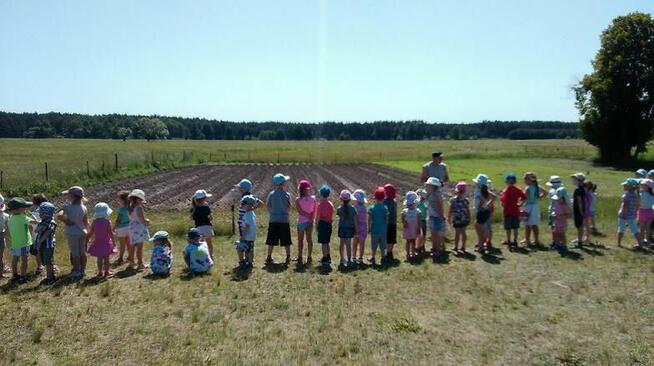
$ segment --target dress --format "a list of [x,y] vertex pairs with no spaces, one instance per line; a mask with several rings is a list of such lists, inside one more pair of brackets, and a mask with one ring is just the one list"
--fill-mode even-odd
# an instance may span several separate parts
[[129,215],[130,219],[130,225],[129,223],[130,232],[129,234],[130,244],[141,244],[149,240],[149,233],[147,227],[144,222],[143,223],[138,215],[138,208],[143,209],[140,206],[135,208]]
[[567,226],[568,216],[570,215],[571,211],[570,207],[567,204],[558,202],[553,205],[552,209],[553,225],[554,232],[559,233],[563,233],[567,230]]
[[110,224],[109,220],[105,219],[96,219],[92,222],[91,227],[94,233],[94,240],[90,247],[87,250],[90,255],[96,257],[106,257],[112,254],[114,249],[114,244],[110,234]]
[[469,200],[464,197],[460,197],[456,196],[450,200],[450,205],[452,212],[452,223],[455,228],[462,228],[467,226],[470,222],[470,218],[468,214],[469,204]]
[[365,241],[368,233],[368,221],[367,208],[365,204],[355,203],[354,206],[356,210],[356,216],[357,226],[356,237],[361,241]]
[[405,223],[403,227],[403,238],[406,240],[415,240],[419,235],[421,227],[420,225],[421,221],[421,213],[419,209],[415,208],[404,208],[402,212],[402,216]]

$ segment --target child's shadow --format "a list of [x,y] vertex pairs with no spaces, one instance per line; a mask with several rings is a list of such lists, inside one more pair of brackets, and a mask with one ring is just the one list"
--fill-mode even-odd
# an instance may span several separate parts
[[252,267],[250,266],[245,267],[239,266],[235,267],[231,270],[231,280],[235,282],[239,282],[248,280],[252,272]]
[[438,255],[435,255],[432,257],[433,263],[440,264],[448,264],[450,263],[450,259],[449,252],[445,251]]
[[412,265],[419,265],[423,263],[424,263],[426,257],[424,254],[420,253],[421,254],[417,254],[414,256],[409,258],[409,259],[407,262]]
[[486,253],[483,253],[481,256],[482,260],[487,263],[497,265],[502,263],[500,262],[504,260],[505,259],[489,252]]
[[121,279],[130,277],[135,275],[138,273],[136,269],[131,267],[127,267],[123,270],[115,273],[115,277]]
[[194,272],[187,268],[185,268],[182,272],[182,276],[181,274],[180,279],[183,281],[190,281],[198,277],[202,277],[211,276],[211,271],[203,272]]
[[546,246],[540,243],[533,243],[529,245],[529,249],[532,251],[549,251],[550,249]]
[[332,266],[329,264],[320,264],[317,268],[319,274],[322,275],[329,275],[333,270]]
[[146,279],[154,281],[170,278],[170,273],[163,274],[159,274],[153,273],[152,272],[142,277],[145,279]]
[[270,273],[280,273],[286,271],[288,268],[288,264],[284,263],[276,263],[272,262],[274,263],[268,263],[264,265],[263,269]]
[[510,252],[520,254],[527,255],[531,254],[531,251],[525,247],[515,246],[511,246],[509,249]]
[[309,265],[309,264],[302,262],[297,262],[294,269],[294,272],[299,273],[304,273],[306,272]]
[[578,252],[568,250],[564,253],[561,254],[562,257],[575,261],[579,261],[584,259],[582,254]]
[[457,258],[460,258],[465,259],[471,261],[475,261],[477,257],[472,253],[467,251],[463,252],[462,252],[459,251],[454,254]]

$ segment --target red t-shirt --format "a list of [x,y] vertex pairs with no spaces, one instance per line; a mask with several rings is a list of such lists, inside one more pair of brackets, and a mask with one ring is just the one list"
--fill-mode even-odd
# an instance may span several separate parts
[[522,190],[515,186],[508,186],[502,193],[500,198],[503,205],[503,213],[504,217],[520,217],[520,209],[517,203],[521,200],[526,200],[526,196]]
[[319,204],[317,209],[318,215],[318,219],[332,224],[334,212],[334,208],[333,204],[329,201],[323,201],[321,200]]

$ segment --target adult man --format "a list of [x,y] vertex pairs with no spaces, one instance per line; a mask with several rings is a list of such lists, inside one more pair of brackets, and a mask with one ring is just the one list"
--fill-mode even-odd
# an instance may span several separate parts
[[429,177],[435,177],[439,179],[444,185],[449,182],[449,177],[446,164],[442,162],[443,158],[443,152],[437,151],[432,153],[432,161],[427,163],[423,165],[419,183],[422,185],[426,182]]

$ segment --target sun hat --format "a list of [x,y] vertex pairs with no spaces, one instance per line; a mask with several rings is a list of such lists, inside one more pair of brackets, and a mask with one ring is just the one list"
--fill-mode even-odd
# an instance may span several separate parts
[[421,198],[425,198],[427,197],[427,193],[425,189],[424,188],[420,188],[415,191]]
[[144,203],[145,201],[145,194],[143,190],[138,189],[134,189],[128,196],[128,198],[135,197],[141,199]]
[[467,187],[467,183],[464,181],[460,181],[456,184],[455,188],[457,192],[461,192],[465,191],[466,187]]
[[194,198],[197,200],[206,199],[204,198],[212,197],[212,194],[207,193],[205,190],[197,190],[194,194]]
[[48,202],[44,202],[40,204],[38,209],[38,213],[41,218],[46,216],[51,217],[53,216],[55,211],[55,207],[52,203]]
[[322,185],[319,190],[319,193],[321,197],[329,197],[329,196],[331,193],[331,188],[327,185]]
[[246,179],[243,179],[233,187],[238,188],[239,188],[249,191],[252,189],[252,183],[250,180]]
[[510,172],[505,175],[505,181],[513,181],[517,180],[517,177],[515,173],[511,172]]
[[581,182],[585,181],[586,177],[584,173],[580,172],[579,172],[572,174],[571,177]]
[[533,181],[534,180],[538,179],[537,178],[536,174],[533,172],[527,172],[524,174],[524,178],[527,178]]
[[406,193],[404,203],[405,206],[410,206],[420,202],[420,198],[416,192],[414,191],[410,191]]
[[653,178],[654,176],[654,169],[650,170],[647,174],[647,177]]
[[32,202],[26,201],[22,198],[12,198],[7,204],[7,208],[9,211],[14,210],[20,208],[28,208],[32,206],[33,204]]
[[645,169],[641,168],[637,170],[636,169],[635,174],[638,176],[643,177],[647,176],[648,172]]
[[109,217],[113,211],[112,210],[107,204],[103,202],[100,202],[95,205],[94,210],[94,218],[97,219],[105,219]]
[[201,235],[200,231],[196,228],[192,228],[188,230],[187,237],[191,239],[201,237]]
[[68,189],[62,192],[61,193],[65,195],[66,194],[81,198],[85,197],[84,196],[84,191],[82,187],[78,186],[73,186]]
[[393,199],[395,198],[397,193],[396,188],[394,185],[389,183],[390,184],[385,184],[383,187],[386,193],[386,197],[389,199]]
[[354,191],[353,196],[356,201],[363,204],[367,203],[367,201],[365,191],[362,190],[362,189],[358,189]]
[[345,189],[340,192],[339,199],[344,201],[348,201],[351,200],[351,193],[349,190]]
[[152,242],[153,241],[162,239],[166,239],[169,237],[169,233],[166,231],[158,231],[154,233],[154,235],[148,240]]
[[629,178],[624,181],[623,181],[621,185],[626,186],[624,185],[631,187],[635,187],[639,185],[639,180],[638,180],[634,178]]
[[654,180],[650,179],[642,179],[638,182],[642,185],[645,185],[652,189],[654,189]]
[[299,181],[298,188],[299,190],[304,189],[311,188],[311,184],[309,180],[304,179]]
[[483,174],[479,174],[474,178],[472,180],[473,182],[480,185],[487,185],[491,182],[487,175]]
[[432,158],[435,157],[442,157],[443,155],[444,154],[440,151],[434,151],[432,154]]
[[256,199],[254,196],[250,195],[245,195],[247,196],[242,197],[240,202],[241,202],[242,205],[255,205],[256,203]]
[[386,193],[383,187],[377,187],[374,193],[374,196],[375,200],[382,200],[386,197]]
[[442,182],[438,178],[434,177],[429,177],[425,183],[425,185],[431,185],[435,187],[440,187],[442,186]]
[[273,176],[273,185],[280,185],[284,183],[290,179],[290,177],[282,174],[280,173],[278,173]]
[[549,180],[546,183],[546,185],[551,187],[555,185],[560,185],[562,182],[561,177],[556,175],[552,175],[554,176],[550,176]]

